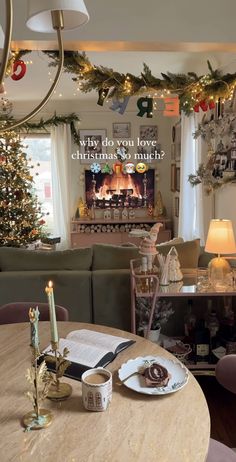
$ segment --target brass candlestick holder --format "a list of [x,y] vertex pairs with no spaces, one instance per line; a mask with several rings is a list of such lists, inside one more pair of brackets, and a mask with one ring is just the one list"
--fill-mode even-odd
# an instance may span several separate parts
[[52,374],[48,372],[45,360],[38,366],[37,362],[38,358],[38,351],[35,349],[33,349],[33,357],[32,366],[27,371],[26,378],[31,387],[31,389],[25,393],[26,397],[29,399],[33,406],[33,411],[29,412],[23,416],[22,423],[26,427],[26,431],[35,430],[44,428],[48,427],[51,423],[53,417],[51,412],[47,409],[40,408],[40,404],[47,396],[50,387],[53,380]]
[[58,342],[51,342],[52,350],[51,350],[54,356],[46,356],[46,361],[55,363],[55,375],[56,377],[51,384],[48,392],[47,397],[48,398],[55,401],[62,401],[67,399],[71,396],[72,392],[72,388],[70,384],[62,382],[59,380],[64,374],[66,370],[71,363],[65,358],[69,355],[69,350],[65,347],[62,355],[58,349]]

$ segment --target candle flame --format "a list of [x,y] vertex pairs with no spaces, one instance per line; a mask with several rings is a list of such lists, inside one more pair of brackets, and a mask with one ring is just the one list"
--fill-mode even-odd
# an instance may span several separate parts
[[51,288],[53,287],[53,282],[51,281],[48,282],[48,287]]

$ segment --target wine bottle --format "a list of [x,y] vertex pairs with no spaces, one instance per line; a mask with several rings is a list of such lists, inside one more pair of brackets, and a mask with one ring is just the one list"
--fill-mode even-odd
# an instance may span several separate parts
[[194,343],[195,363],[198,364],[208,364],[210,359],[210,333],[209,329],[205,326],[205,321],[204,319],[200,319],[197,324],[196,327],[194,335]]

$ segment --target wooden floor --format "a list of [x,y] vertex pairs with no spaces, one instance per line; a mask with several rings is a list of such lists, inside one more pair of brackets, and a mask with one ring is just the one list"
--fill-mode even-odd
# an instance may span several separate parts
[[205,395],[208,405],[211,418],[211,437],[219,441],[232,448],[236,448],[236,395],[226,390],[220,385],[219,385],[214,377],[198,377],[197,379]]

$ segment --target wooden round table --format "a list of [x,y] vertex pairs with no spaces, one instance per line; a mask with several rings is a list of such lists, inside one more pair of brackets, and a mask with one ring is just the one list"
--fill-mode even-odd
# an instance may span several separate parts
[[[196,380],[191,374],[188,384],[181,390],[175,393],[163,396],[151,396],[139,394],[118,383],[117,371],[123,362],[139,356],[156,355],[172,358],[163,348],[142,338],[126,332],[97,325],[64,322],[59,324],[59,335],[64,338],[71,330],[86,328],[133,339],[137,342],[119,354],[115,360],[107,368],[112,371],[114,380],[112,402],[108,410],[100,413],[86,411],[83,407],[81,396],[81,382],[66,378],[62,379],[72,384],[73,394],[69,400],[57,403],[46,400],[42,406],[52,410],[55,419],[49,428],[25,433],[21,425],[21,417],[31,409],[31,404],[24,395],[27,389],[27,383],[25,377],[26,371],[30,364],[31,353],[29,348],[30,330],[29,324],[24,323],[0,326],[0,462],[144,462],[204,462],[207,454],[210,434],[210,421],[207,405],[203,394]],[[50,330],[48,321],[39,324],[42,349],[49,344]]]

